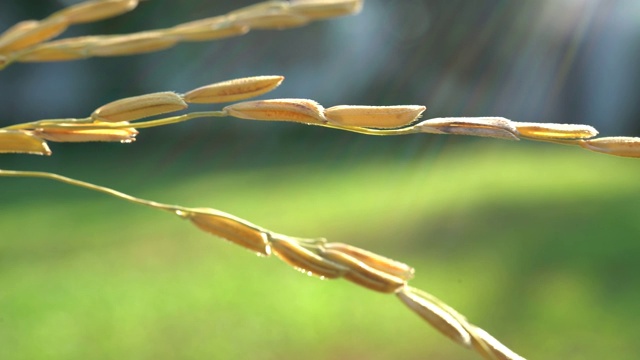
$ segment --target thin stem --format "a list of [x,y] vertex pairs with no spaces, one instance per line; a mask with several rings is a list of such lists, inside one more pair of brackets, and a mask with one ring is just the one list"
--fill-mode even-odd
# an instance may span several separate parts
[[138,198],[132,196],[113,189],[78,180],[52,173],[35,171],[26,171],[4,170],[0,169],[0,176],[15,177],[22,177],[43,178],[57,181],[71,185],[86,188],[95,191],[101,192],[127,201],[174,213],[179,211],[188,212],[188,209],[180,206],[164,204],[153,201],[146,200]]
[[563,145],[572,146],[580,146],[580,144],[584,142],[585,139],[551,139],[553,138],[548,139],[544,139],[524,136],[519,137],[522,139],[533,141],[536,141],[545,142]]
[[27,130],[44,127],[49,128],[71,128],[75,130],[106,129],[136,128],[137,129],[154,127],[168,125],[187,121],[198,118],[211,117],[223,117],[228,115],[223,111],[207,111],[205,112],[195,112],[182,115],[159,119],[130,123],[112,123],[106,122],[94,123],[92,118],[87,118],[77,119],[73,118],[65,119],[53,119],[41,120],[34,122],[18,124],[2,128],[4,130]]
[[330,128],[347,131],[363,134],[370,135],[382,136],[391,135],[405,135],[419,132],[412,126],[402,128],[392,129],[378,129],[359,127],[350,126],[336,125],[328,123],[321,124],[310,124],[314,125]]
[[187,121],[198,118],[211,117],[223,117],[228,116],[226,112],[222,111],[207,111],[205,112],[195,112],[177,116],[154,120],[146,121],[136,123],[128,124],[124,124],[115,126],[112,128],[127,128],[134,127],[137,129],[168,125]]

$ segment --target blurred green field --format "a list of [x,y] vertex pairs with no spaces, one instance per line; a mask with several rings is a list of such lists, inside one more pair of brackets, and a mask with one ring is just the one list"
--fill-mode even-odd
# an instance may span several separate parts
[[[438,296],[519,353],[530,359],[635,359],[640,352],[635,329],[640,313],[640,240],[640,166],[637,160],[611,157],[548,144],[535,145],[482,141],[455,146],[442,140],[427,148],[379,146],[376,152],[361,151],[356,145],[335,150],[335,142],[312,161],[299,154],[309,152],[315,145],[288,148],[291,161],[263,166],[230,166],[218,155],[209,166],[201,159],[174,158],[163,166],[133,158],[97,158],[90,169],[74,162],[63,174],[117,188],[135,196],[188,206],[209,206],[224,210],[281,233],[351,243],[414,265],[417,276],[410,284]],[[344,281],[323,281],[300,274],[274,258],[260,258],[234,245],[212,237],[178,218],[91,192],[43,180],[0,178],[2,203],[0,217],[0,359],[442,359],[478,359],[478,355],[458,347],[410,312],[393,296],[374,293]]]

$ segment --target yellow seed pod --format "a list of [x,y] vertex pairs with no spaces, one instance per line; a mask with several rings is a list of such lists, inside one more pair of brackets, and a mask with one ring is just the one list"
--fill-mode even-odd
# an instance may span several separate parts
[[382,128],[394,128],[406,125],[418,119],[426,107],[414,105],[390,106],[362,106],[343,105],[331,107],[325,110],[324,114],[329,122],[337,125],[363,127]]
[[532,123],[512,122],[521,136],[533,139],[539,139],[543,140],[548,139],[569,139],[590,138],[596,136],[598,133],[596,129],[590,126],[585,125],[563,124],[539,123]]
[[464,327],[455,316],[451,314],[445,309],[429,300],[413,292],[410,287],[405,287],[395,295],[407,306],[430,324],[439,331],[456,342],[468,348],[471,347],[472,338]]
[[415,270],[411,267],[405,264],[365,250],[349,245],[341,243],[328,243],[321,245],[326,249],[330,249],[338,251],[350,256],[375,269],[407,281],[414,277]]
[[183,99],[188,103],[220,103],[236,101],[258,96],[268,92],[274,89],[280,85],[284,78],[283,76],[256,76],[231,80],[217,83],[197,88],[184,94]]
[[170,36],[158,31],[148,31],[125,35],[121,35],[107,36],[103,37],[89,48],[87,49],[90,55],[97,56],[119,56],[139,54],[158,51],[166,49],[176,44],[179,39],[175,36]]
[[639,158],[640,156],[640,138],[636,137],[605,137],[601,138],[580,141],[579,145],[584,148],[593,151],[617,156]]
[[340,251],[332,249],[321,248],[319,255],[324,258],[332,261],[349,269],[344,275],[344,278],[352,282],[372,290],[384,293],[392,293],[397,291],[405,285],[405,280],[378,270],[362,262],[355,258]]
[[496,138],[508,140],[518,140],[518,131],[511,121],[507,119],[498,117],[453,117],[449,118],[435,118],[423,121],[413,127],[416,131],[426,133],[465,135]]
[[323,110],[322,106],[313,100],[303,99],[275,99],[271,100],[263,100],[243,102],[227,106],[223,110],[231,116],[244,119],[256,120],[279,121],[288,121],[312,124],[322,124],[328,122],[323,114]]
[[31,132],[19,130],[0,130],[0,153],[18,153],[42,155],[51,155],[51,152],[46,142],[41,138],[35,135]]
[[271,246],[273,251],[279,258],[293,267],[320,277],[329,278],[339,278],[347,272],[347,268],[334,262],[330,261],[319,256],[315,253],[304,247],[287,237],[277,234],[271,237]]
[[25,20],[17,23],[10,27],[2,33],[0,35],[0,49],[19,38],[29,31],[37,27],[40,21],[32,20]]
[[[525,360],[525,359],[508,348],[484,330],[475,326],[471,325],[476,336],[472,338],[472,345],[480,354],[485,354],[487,349],[492,353],[486,355],[493,355],[494,358],[498,360]],[[483,341],[483,346],[478,342]]]
[[167,33],[171,35],[176,36],[183,41],[208,41],[213,40],[246,34],[251,29],[245,25],[236,24],[229,22],[226,16],[218,16],[185,23],[173,27],[166,30]]
[[133,10],[138,4],[139,0],[93,0],[91,1],[87,1],[68,7],[53,14],[52,16],[59,16],[64,18],[71,24],[87,23],[101,20],[119,15]]
[[84,37],[79,37],[52,41],[37,45],[20,54],[20,56],[17,60],[21,62],[57,61],[65,61],[85,58],[89,55],[87,49],[102,38],[98,36],[86,36]]
[[134,128],[120,128],[116,129],[104,128],[89,129],[85,128],[81,129],[74,129],[73,124],[65,127],[45,127],[34,130],[35,134],[44,139],[57,142],[116,142],[129,143],[135,141],[135,137],[139,132]]
[[91,116],[94,120],[108,122],[116,122],[131,121],[162,114],[186,109],[189,106],[182,100],[181,96],[173,92],[159,92],[120,99],[104,105],[94,111]]
[[302,26],[308,23],[309,19],[306,17],[285,11],[272,11],[272,12],[261,14],[248,14],[241,16],[236,16],[233,20],[235,24],[245,25],[252,29],[261,29],[265,30],[270,29],[284,29]]
[[289,8],[293,12],[304,16],[312,20],[316,20],[341,16],[356,14],[360,12],[363,4],[363,0],[291,0]]
[[225,239],[248,249],[252,251],[266,256],[270,256],[271,250],[266,234],[259,230],[252,224],[228,214],[224,214],[212,209],[200,208],[196,208],[187,213],[186,217],[199,228],[204,231]]
[[59,17],[51,17],[41,21],[25,21],[15,25],[4,33],[0,38],[0,53],[7,53],[23,49],[50,39],[60,34],[66,30],[69,24],[66,19]]

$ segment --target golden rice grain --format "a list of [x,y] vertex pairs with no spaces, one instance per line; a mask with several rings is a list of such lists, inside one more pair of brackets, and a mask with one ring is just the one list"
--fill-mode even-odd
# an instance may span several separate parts
[[470,135],[472,136],[489,137],[510,140],[518,140],[516,128],[510,120],[498,117],[453,117],[449,118],[436,118],[423,121],[413,127],[420,132],[442,134]]
[[271,100],[263,100],[243,102],[227,106],[222,110],[231,116],[244,119],[256,120],[279,121],[288,121],[313,124],[322,124],[328,122],[323,114],[323,110],[322,106],[313,100],[303,99],[275,99]]
[[344,275],[344,278],[352,282],[372,290],[384,293],[393,293],[405,285],[405,281],[398,277],[385,273],[365,264],[357,259],[338,250],[321,248],[320,256],[326,259],[331,260],[349,269]]
[[521,136],[533,139],[567,139],[590,138],[596,136],[598,133],[596,129],[587,125],[562,124],[540,123],[534,123],[512,122]]
[[0,39],[0,53],[7,53],[23,49],[50,39],[60,34],[66,30],[69,24],[66,19],[59,17],[54,17],[39,21],[28,21],[20,23],[7,31]]
[[37,45],[29,49],[19,57],[19,61],[24,62],[47,61],[65,61],[85,58],[89,56],[87,49],[102,38],[98,36],[86,36],[66,39],[56,40]]
[[25,20],[17,23],[10,27],[2,33],[0,35],[0,48],[4,47],[7,44],[22,36],[22,35],[38,26],[39,21],[35,20]]
[[174,36],[168,36],[164,33],[159,31],[148,31],[125,35],[120,35],[105,37],[88,49],[91,56],[119,56],[139,54],[158,51],[171,47],[177,43],[178,38]]
[[32,132],[17,130],[0,130],[0,153],[18,153],[44,155],[51,155],[51,152],[46,142],[42,138],[35,136]]
[[291,0],[289,7],[291,11],[309,18],[309,19],[316,20],[341,16],[356,14],[360,12],[363,4],[363,0]]
[[248,14],[244,16],[238,16],[234,19],[234,23],[247,26],[252,29],[259,29],[264,30],[271,29],[275,29],[279,30],[284,29],[298,27],[305,25],[309,22],[309,18],[296,14],[283,11],[281,12],[274,12],[263,14]]
[[326,109],[324,113],[328,121],[335,124],[347,126],[382,128],[394,128],[406,125],[418,119],[422,113],[427,108],[424,106],[411,105],[391,106],[362,106],[343,105],[336,106]]
[[[491,352],[493,356],[496,360],[525,360],[525,359],[508,348],[484,330],[480,328],[476,327],[472,325],[475,334],[488,348]],[[484,353],[485,351],[483,347],[478,341],[475,337],[472,340],[472,344],[475,349],[480,353]]]
[[409,287],[405,287],[396,294],[401,301],[412,310],[439,331],[459,344],[469,348],[472,344],[471,336],[461,323],[452,315],[440,306],[417,294]]
[[250,31],[249,27],[245,25],[235,24],[229,22],[226,16],[216,16],[218,17],[213,17],[189,22],[178,25],[167,30],[166,33],[176,36],[183,41],[207,41],[242,35]]
[[125,128],[111,129],[107,128],[87,129],[74,129],[72,125],[65,127],[46,127],[35,129],[34,133],[43,139],[58,142],[120,142],[127,143],[135,141],[135,137],[139,132],[134,128]]
[[280,85],[284,78],[283,76],[255,76],[253,77],[241,78],[212,84],[192,90],[183,95],[183,99],[188,103],[220,103],[236,101],[258,96],[274,89]]
[[342,276],[347,272],[347,268],[332,261],[323,258],[306,248],[282,235],[277,234],[273,234],[271,238],[271,244],[273,252],[282,260],[297,269],[320,277],[329,278],[338,278]]
[[640,138],[636,137],[603,137],[603,138],[584,140],[579,143],[580,146],[584,148],[592,151],[625,157],[631,157],[636,158],[640,157]]
[[204,231],[225,239],[244,247],[254,252],[267,256],[271,254],[271,249],[267,237],[264,233],[245,221],[228,215],[224,215],[212,209],[200,208],[190,210],[186,217],[199,228]]
[[91,115],[93,119],[101,121],[112,122],[132,121],[152,116],[186,109],[189,106],[182,100],[181,96],[173,92],[159,92],[120,99],[104,105],[94,111]]
[[354,258],[375,269],[407,281],[413,278],[415,270],[411,267],[405,264],[382,256],[347,244],[339,243],[328,243],[321,245],[326,249],[332,249],[341,252]]
[[71,24],[86,23],[93,22],[116,16],[133,10],[138,4],[139,0],[93,0],[84,2],[68,7],[53,14],[52,16],[59,16],[64,18]]

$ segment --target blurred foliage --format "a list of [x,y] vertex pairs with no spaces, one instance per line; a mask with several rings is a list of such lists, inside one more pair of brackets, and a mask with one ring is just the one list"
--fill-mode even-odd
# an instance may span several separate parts
[[[142,166],[117,174],[119,155],[98,155],[102,170],[73,166],[73,176],[113,185],[138,196],[193,206],[215,206],[280,232],[305,236],[327,236],[330,240],[352,243],[414,265],[418,273],[412,284],[436,294],[527,358],[601,359],[614,355],[619,359],[633,359],[639,350],[634,334],[640,288],[637,280],[640,226],[636,220],[640,199],[636,188],[640,172],[633,159],[618,159],[555,146],[420,137],[421,148],[379,139],[340,151],[340,159],[325,154],[307,155],[317,144],[290,144],[284,148],[294,159],[288,164],[286,153],[274,153],[269,167],[252,167],[252,153],[239,152],[230,166],[219,163],[227,154],[211,155],[218,168],[177,160],[163,169]],[[0,242],[0,357],[13,359],[136,358],[364,358],[369,359],[408,358],[475,359],[477,355],[459,348],[408,311],[397,299],[363,290],[343,281],[321,281],[296,272],[276,259],[262,259],[229,243],[216,239],[175,218],[82,190],[40,180],[3,179],[3,193],[20,195],[5,198],[0,223],[5,241]]]

